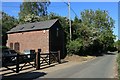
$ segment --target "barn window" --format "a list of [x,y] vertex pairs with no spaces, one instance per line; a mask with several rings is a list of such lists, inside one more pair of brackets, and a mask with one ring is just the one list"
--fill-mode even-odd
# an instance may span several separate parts
[[14,44],[14,49],[15,51],[19,51],[20,49],[20,44],[18,42]]
[[10,43],[10,48],[13,49],[13,43]]
[[57,27],[57,33],[56,34],[58,38],[59,33],[58,35],[59,31],[59,29]]

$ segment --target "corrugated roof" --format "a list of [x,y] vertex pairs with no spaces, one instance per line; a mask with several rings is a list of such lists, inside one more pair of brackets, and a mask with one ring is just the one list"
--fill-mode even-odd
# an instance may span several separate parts
[[7,33],[21,32],[26,31],[38,30],[43,29],[50,29],[48,28],[52,27],[52,25],[59,19],[54,19],[52,20],[42,21],[40,22],[30,23],[19,25],[13,28],[9,31]]

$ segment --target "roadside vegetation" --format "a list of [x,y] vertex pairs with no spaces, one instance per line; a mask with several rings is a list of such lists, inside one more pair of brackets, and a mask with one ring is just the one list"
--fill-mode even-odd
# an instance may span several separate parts
[[118,51],[117,61],[118,67],[117,65],[118,73],[118,77],[120,80],[120,40],[119,40],[115,42],[115,45]]
[[[95,10],[97,11],[91,10],[86,10],[82,12],[81,13],[81,19],[79,19],[76,17],[73,22],[73,25],[72,25],[74,29],[73,30],[73,34],[72,41],[68,41],[69,43],[67,44],[68,48],[67,48],[68,53],[74,53],[80,55],[103,55],[100,53],[105,53],[109,50],[111,50],[114,46],[115,35],[113,35],[114,21],[109,15],[109,13],[105,10]],[[73,44],[74,42],[74,46]]]
[[118,77],[120,80],[120,53],[119,51],[117,59],[118,67]]
[[[109,15],[108,11],[104,10],[99,10],[101,9],[95,10],[85,10],[81,12],[80,16],[81,16],[80,18],[76,16],[72,21],[71,19],[72,33],[72,38],[70,41],[69,30],[69,21],[66,17],[60,16],[59,15],[52,12],[49,14],[48,15],[47,10],[49,7],[50,3],[49,1],[47,2],[23,2],[20,7],[20,9],[19,18],[17,19],[9,15],[4,12],[2,12],[3,17],[2,18],[2,24],[1,24],[3,29],[1,35],[3,40],[2,41],[4,42],[2,42],[5,47],[7,38],[6,32],[8,31],[12,28],[19,24],[22,24],[36,22],[53,19],[59,19],[60,22],[62,27],[63,27],[65,33],[66,47],[66,53],[70,55],[74,54],[77,55],[83,56],[90,55],[102,55],[102,53],[106,53],[109,49],[110,50],[114,48],[114,45],[115,35],[113,35],[114,21]],[[40,8],[43,7],[45,8]]]

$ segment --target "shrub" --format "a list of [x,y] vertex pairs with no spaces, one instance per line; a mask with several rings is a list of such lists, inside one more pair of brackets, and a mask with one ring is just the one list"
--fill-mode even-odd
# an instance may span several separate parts
[[0,46],[0,49],[8,49],[8,47],[4,46]]
[[114,45],[117,49],[119,53],[120,51],[120,40],[119,40],[115,42]]
[[71,55],[72,54],[79,54],[79,52],[82,46],[82,41],[79,39],[75,39],[77,40],[69,41],[69,43],[67,45],[67,53]]
[[120,80],[120,53],[118,53],[117,61],[118,63],[118,77]]

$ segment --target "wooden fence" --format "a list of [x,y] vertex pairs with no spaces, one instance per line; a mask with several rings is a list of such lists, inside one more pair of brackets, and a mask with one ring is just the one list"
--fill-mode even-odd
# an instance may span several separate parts
[[[60,55],[60,51],[56,52],[42,53],[41,54],[41,49],[38,49],[38,52],[35,52],[33,49],[32,54],[19,54],[13,55],[3,56],[2,59],[2,66],[7,68],[8,69],[13,71],[17,73],[23,69],[23,67],[25,67],[28,62],[30,66],[31,65],[33,65],[31,66],[37,69],[35,70],[39,70],[42,65],[43,64],[47,63],[45,64],[49,65],[56,62],[61,63]],[[12,69],[8,67],[11,66],[17,66],[15,68],[17,69]],[[20,64],[25,64],[22,66],[20,66]],[[13,59],[11,62],[10,59]],[[33,62],[33,64],[30,63]]]

